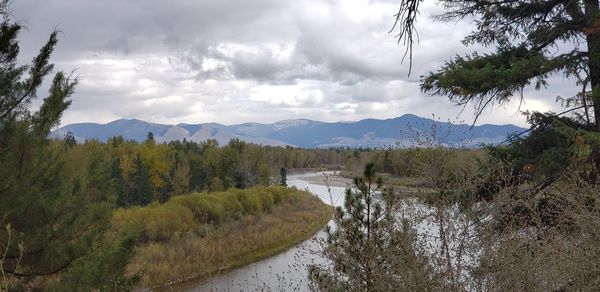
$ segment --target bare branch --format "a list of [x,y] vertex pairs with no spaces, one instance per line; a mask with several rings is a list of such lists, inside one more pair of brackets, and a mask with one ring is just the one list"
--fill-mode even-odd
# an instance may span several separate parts
[[416,22],[416,18],[419,13],[418,7],[423,0],[402,0],[398,12],[394,15],[395,21],[389,32],[390,34],[398,29],[398,33],[394,36],[398,39],[398,45],[402,42],[406,49],[402,60],[404,61],[407,55],[409,58],[409,71],[408,75],[410,76],[412,69],[412,60],[414,39],[415,40],[416,38],[418,43],[418,35],[415,24]]

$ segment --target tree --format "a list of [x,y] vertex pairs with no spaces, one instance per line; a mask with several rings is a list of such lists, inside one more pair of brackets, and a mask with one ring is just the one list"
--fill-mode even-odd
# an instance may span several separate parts
[[141,158],[139,154],[134,158],[132,171],[129,176],[129,185],[128,196],[130,201],[129,204],[146,206],[152,201],[152,183],[150,178],[150,174],[148,168],[144,163]]
[[[421,88],[426,92],[448,96],[453,101],[459,105],[473,104],[476,110],[475,121],[486,107],[507,102],[527,86],[533,84],[539,89],[547,85],[546,80],[551,74],[561,72],[567,77],[574,77],[582,88],[581,93],[572,96],[569,104],[591,123],[596,131],[600,131],[600,15],[599,2],[595,0],[571,1],[506,1],[466,0],[462,1],[440,0],[440,5],[445,8],[446,12],[436,17],[437,21],[452,21],[472,17],[477,29],[464,39],[463,44],[478,44],[497,47],[494,52],[486,54],[475,53],[465,56],[458,56],[447,62],[437,73],[430,73],[422,78]],[[403,41],[408,45],[406,53],[412,55],[412,45],[419,5],[424,0],[402,0],[397,14],[394,29],[398,31],[398,42]]]
[[[568,110],[563,113],[530,113],[528,118],[533,127],[525,139],[511,138],[509,147],[495,147],[473,176],[455,171],[442,182],[438,191],[429,198],[439,221],[441,246],[450,252],[444,252],[449,273],[447,278],[460,279],[460,273],[451,268],[461,260],[451,260],[452,244],[449,230],[467,230],[473,224],[473,240],[461,241],[467,243],[474,241],[478,246],[473,254],[477,267],[472,270],[479,290],[598,290],[598,273],[588,274],[590,263],[598,260],[597,243],[588,242],[589,238],[598,238],[598,175],[600,168],[600,5],[597,0],[527,1],[442,0],[440,5],[447,9],[437,20],[450,21],[469,17],[474,19],[477,28],[463,40],[465,44],[480,44],[497,48],[492,53],[457,56],[438,71],[422,77],[421,89],[430,93],[446,95],[459,105],[474,104],[477,118],[487,106],[508,101],[532,83],[538,89],[547,86],[546,80],[551,74],[560,73],[573,78],[582,90],[578,93],[561,101]],[[407,53],[411,52],[415,21],[421,0],[402,0],[396,19],[399,40],[409,43]],[[448,220],[448,215],[462,215],[467,219]],[[573,113],[572,117],[562,117],[567,113]],[[469,201],[474,194],[477,201]]]
[[76,145],[77,145],[77,143],[74,136],[72,132],[68,131],[66,135],[65,134],[64,142],[67,147],[72,148]]
[[[9,13],[9,1],[3,0],[0,4],[0,14],[3,18],[0,29],[0,166],[0,225],[11,227],[0,231],[0,244],[3,248],[2,274],[17,280],[15,285],[27,285],[28,289],[41,290],[50,284],[58,290],[76,286],[83,290],[95,290],[110,283],[100,281],[94,283],[81,279],[74,285],[73,276],[82,271],[90,272],[91,266],[84,267],[82,263],[95,256],[109,256],[94,244],[102,245],[107,243],[104,234],[109,225],[112,206],[103,197],[89,196],[86,192],[90,186],[82,177],[81,170],[64,159],[66,147],[53,147],[47,137],[52,127],[58,125],[62,114],[70,104],[69,96],[73,95],[77,80],[60,71],[55,74],[41,106],[36,112],[31,112],[28,107],[37,96],[37,91],[45,78],[54,70],[49,60],[57,41],[57,31],[53,32],[29,65],[17,65],[17,58],[19,51],[18,35],[23,28],[18,22],[13,22]],[[96,274],[110,273],[107,269],[121,270],[125,263],[113,266],[94,267]],[[110,285],[121,288],[124,280],[122,274],[111,280]],[[131,249],[117,243],[122,253],[129,253]]]
[[117,197],[117,206],[122,207],[127,207],[129,200],[127,192],[127,188],[123,176],[121,168],[120,158],[115,158],[113,162],[111,169],[111,178],[114,185],[115,192]]
[[156,144],[153,142],[146,142],[141,145],[139,154],[141,159],[149,174],[152,186],[153,193],[151,194],[151,198],[161,201],[166,201],[166,196],[169,189],[170,177],[172,170],[172,165],[171,158],[173,154],[171,150],[167,145],[161,144]]
[[[12,22],[8,13],[8,7],[9,1],[3,0],[0,4],[0,13],[4,18],[0,28],[0,34],[2,41],[0,49],[1,62],[0,87],[0,120],[2,133],[6,133],[9,123],[25,117],[29,112],[27,108],[31,101],[37,97],[37,91],[43,80],[54,68],[49,62],[49,58],[57,42],[57,31],[53,32],[46,43],[40,50],[39,54],[34,58],[30,66],[17,66],[17,56],[19,52],[17,37],[23,27],[19,24]],[[29,118],[34,122],[36,134],[42,134],[58,123],[61,113],[71,104],[66,98],[73,93],[77,80],[70,79],[62,72],[58,72],[55,76],[48,96],[39,111]],[[23,75],[28,70],[29,76],[23,79]]]
[[283,186],[287,186],[287,169],[286,171],[285,167],[281,167],[280,170],[280,175],[281,179],[280,184]]
[[177,153],[178,158],[174,172],[172,176],[172,195],[181,195],[187,193],[190,189],[190,180],[191,176],[189,163],[187,159],[183,153]]
[[383,171],[389,174],[393,174],[394,170],[394,168],[392,160],[390,156],[392,155],[391,153],[391,149],[387,149],[384,151],[383,164]]
[[148,132],[146,141],[152,143],[154,143],[155,139],[154,141],[154,136],[153,132],[149,131],[151,132]]
[[[334,215],[335,227],[327,227],[327,238],[324,244],[323,255],[331,264],[309,266],[309,277],[312,286],[318,290],[333,291],[425,291],[435,289],[436,280],[424,254],[415,247],[416,233],[407,220],[398,221],[395,213],[398,207],[399,197],[392,189],[384,187],[382,179],[376,175],[374,163],[368,163],[363,172],[363,176],[354,178],[355,191],[348,187],[345,196],[344,208],[337,207]],[[374,197],[381,192],[381,200]]]

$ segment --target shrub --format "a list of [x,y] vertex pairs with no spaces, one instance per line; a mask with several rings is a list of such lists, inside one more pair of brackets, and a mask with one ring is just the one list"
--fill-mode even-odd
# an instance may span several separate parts
[[170,203],[160,205],[155,204],[144,207],[134,207],[126,209],[119,209],[115,211],[112,220],[112,227],[114,231],[138,235],[141,241],[156,241],[165,240],[171,238],[175,232],[184,233],[192,229],[195,225],[192,212],[187,208],[181,205]]
[[192,212],[195,223],[219,224],[222,222],[225,216],[225,209],[222,202],[211,196],[205,194],[197,193],[190,195],[173,197],[169,202],[173,204],[176,204],[184,206]]
[[209,193],[197,193],[172,197],[168,202],[161,205],[157,201],[145,207],[136,206],[126,209],[119,209],[115,211],[112,220],[113,230],[117,233],[128,233],[139,237],[142,242],[153,241],[163,241],[171,238],[178,234],[182,234],[198,229],[207,224],[217,226],[229,221],[236,221],[247,215],[257,215],[271,211],[274,206],[282,204],[300,196],[301,191],[280,186],[265,187],[257,186],[245,190],[241,190],[232,188],[226,191]]

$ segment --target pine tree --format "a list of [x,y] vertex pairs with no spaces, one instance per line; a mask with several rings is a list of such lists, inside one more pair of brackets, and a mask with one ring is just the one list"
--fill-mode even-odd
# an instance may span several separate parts
[[76,140],[72,132],[68,131],[66,135],[65,134],[64,142],[67,147],[72,148],[77,144]]
[[[537,90],[547,87],[547,79],[554,74],[560,73],[582,88],[571,96],[557,98],[566,109],[563,113],[528,113],[528,121],[532,124],[528,138],[511,137],[511,155],[504,156],[516,160],[508,163],[537,165],[534,177],[542,178],[539,182],[540,187],[551,185],[555,178],[561,176],[572,162],[568,157],[575,139],[585,135],[565,135],[565,133],[588,132],[600,133],[600,2],[596,0],[570,1],[463,1],[443,0],[438,2],[446,11],[435,19],[445,21],[472,19],[476,26],[475,30],[463,40],[464,45],[477,44],[496,47],[494,51],[484,54],[474,53],[463,56],[457,56],[443,65],[438,71],[429,73],[421,78],[421,89],[429,93],[448,96],[450,100],[461,106],[474,105],[476,113],[474,124],[485,109],[496,104],[505,104],[516,97],[523,99],[523,88],[531,86]],[[416,20],[421,0],[402,0],[396,18],[399,41],[406,41],[411,52]],[[585,160],[589,162],[586,167],[578,166],[588,172],[585,176],[596,183],[600,180],[600,143],[589,135],[583,141],[591,147]],[[535,143],[551,138],[553,143]],[[514,174],[528,176],[517,169]]]
[[281,167],[280,170],[280,177],[281,179],[280,184],[283,186],[287,186],[287,169],[286,171],[285,167]]
[[309,269],[309,276],[313,289],[324,291],[416,291],[431,290],[437,284],[424,254],[415,247],[416,233],[405,220],[399,222],[395,213],[398,206],[398,196],[392,189],[384,187],[382,179],[376,175],[374,164],[369,162],[364,169],[363,176],[354,178],[354,189],[346,188],[344,207],[337,207],[334,216],[336,226],[327,228],[327,238],[324,244],[323,256],[329,260],[332,265],[312,265]]
[[149,142],[154,143],[154,136],[153,132],[148,132],[146,141]]
[[[463,44],[477,44],[496,47],[495,51],[484,54],[474,53],[464,56],[458,56],[448,62],[438,71],[423,77],[421,86],[424,91],[447,96],[459,105],[474,104],[476,111],[476,119],[489,105],[506,103],[516,95],[523,98],[522,89],[532,83],[537,90],[547,86],[546,80],[552,73],[562,73],[568,77],[573,77],[582,87],[582,93],[574,96],[575,101],[570,104],[580,109],[583,116],[594,125],[596,131],[600,131],[600,7],[598,0],[568,1],[530,1],[443,0],[438,3],[447,11],[436,17],[437,20],[450,21],[465,19],[472,19],[476,26],[475,30],[463,40]],[[396,18],[399,41],[404,41],[409,44],[407,53],[412,54],[412,45],[415,34],[415,23],[422,0],[402,0]]]
[[132,171],[129,176],[130,186],[129,185],[128,195],[130,202],[129,204],[146,206],[152,201],[152,183],[150,179],[149,171],[147,167],[142,160],[139,154],[137,154],[133,162],[133,167]]
[[[70,104],[68,97],[73,95],[77,80],[60,71],[55,74],[41,106],[36,112],[31,112],[28,107],[37,96],[37,92],[45,77],[53,71],[53,65],[48,61],[57,41],[57,31],[53,32],[30,65],[17,65],[17,57],[19,52],[18,35],[23,28],[19,23],[12,20],[9,14],[9,0],[0,1],[0,15],[3,19],[0,27],[0,147],[0,226],[11,226],[0,230],[0,246],[7,248],[2,258],[3,275],[15,278],[17,283],[36,290],[52,284],[54,290],[63,290],[69,286],[84,290],[94,290],[106,286],[107,282],[93,282],[83,279],[72,283],[73,276],[84,271],[89,272],[88,260],[96,256],[111,257],[99,248],[106,243],[104,234],[109,225],[112,205],[100,196],[92,196],[85,192],[92,186],[78,175],[81,169],[65,160],[65,147],[52,147],[47,137],[52,127],[58,125],[63,112]],[[108,269],[121,269],[126,263],[112,267],[95,267],[95,273],[110,275]],[[127,281],[120,274],[111,279],[110,285],[120,288]],[[131,249],[117,243],[117,248],[127,254]],[[8,229],[11,234],[9,242]]]
[[125,207],[128,205],[129,201],[127,190],[124,178],[122,173],[120,159],[116,158],[113,162],[111,169],[111,177],[114,187],[117,198],[117,206],[121,207]]

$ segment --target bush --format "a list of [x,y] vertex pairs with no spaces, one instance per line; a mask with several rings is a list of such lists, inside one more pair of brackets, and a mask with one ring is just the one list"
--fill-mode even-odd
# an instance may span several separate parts
[[282,204],[291,199],[299,197],[300,191],[279,186],[266,187],[258,186],[244,190],[230,189],[222,192],[208,193],[197,193],[172,197],[168,202],[162,205],[156,202],[144,207],[137,206],[126,209],[119,209],[115,211],[112,220],[112,228],[115,233],[125,233],[138,236],[140,241],[144,242],[151,241],[163,241],[171,238],[176,234],[181,234],[200,229],[207,224],[217,226],[229,221],[236,221],[247,215],[257,215],[271,211],[274,206]]
[[225,216],[225,209],[221,201],[211,196],[197,193],[190,195],[173,197],[169,202],[183,206],[191,210],[195,223],[220,224]]
[[260,214],[262,211],[262,207],[261,200],[258,193],[253,191],[247,192],[239,190],[236,193],[237,198],[242,205],[243,209],[245,215],[254,214]]
[[119,209],[115,211],[112,220],[112,227],[114,231],[138,235],[141,241],[155,241],[166,240],[172,237],[176,232],[183,233],[190,231],[195,225],[193,214],[189,209],[181,205],[170,203],[160,205],[154,204],[144,207],[134,207],[127,209]]

